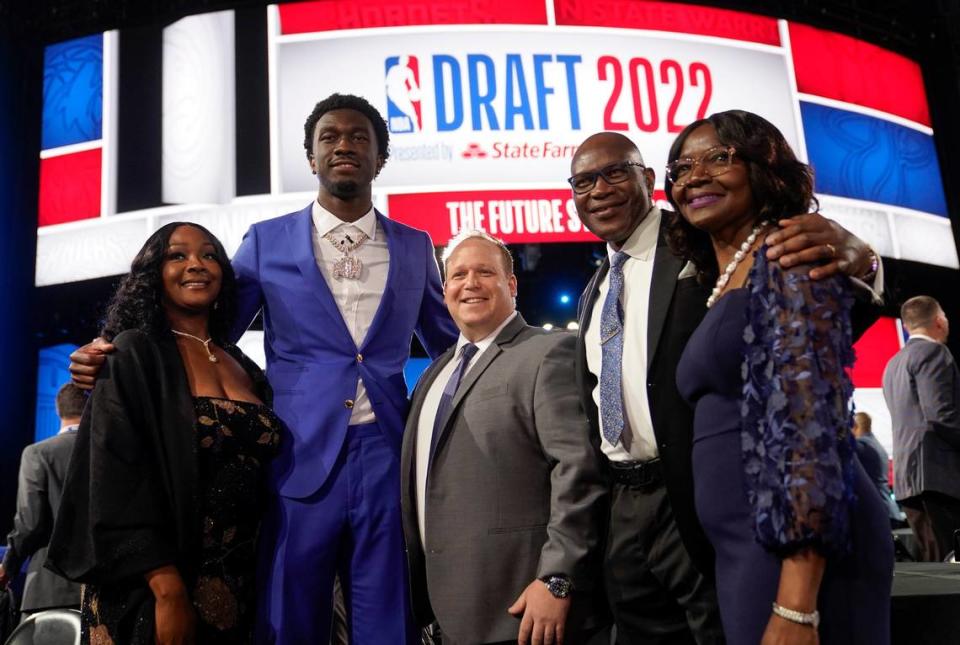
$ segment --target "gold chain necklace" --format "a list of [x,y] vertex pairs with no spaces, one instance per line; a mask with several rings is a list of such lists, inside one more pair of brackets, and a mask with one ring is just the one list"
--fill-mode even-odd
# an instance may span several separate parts
[[170,328],[172,332],[177,335],[193,339],[201,343],[206,351],[210,362],[215,363],[220,361],[210,349],[209,344],[213,341],[212,337],[205,340],[197,336]]

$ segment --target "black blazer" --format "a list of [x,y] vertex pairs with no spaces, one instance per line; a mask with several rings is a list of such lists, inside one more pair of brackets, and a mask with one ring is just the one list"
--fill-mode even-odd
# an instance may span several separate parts
[[[654,432],[662,465],[667,492],[683,543],[700,571],[709,578],[713,575],[713,552],[695,512],[692,464],[693,411],[680,396],[676,383],[676,368],[686,343],[706,313],[705,303],[710,291],[699,285],[695,277],[677,279],[685,263],[671,252],[666,243],[665,232],[671,213],[663,210],[651,282],[647,332],[647,392]],[[600,443],[598,411],[592,396],[597,380],[588,370],[583,332],[588,328],[601,281],[609,271],[609,260],[605,259],[592,278],[581,296],[578,308],[579,334],[576,359],[578,383],[583,405],[591,425],[593,442]]]

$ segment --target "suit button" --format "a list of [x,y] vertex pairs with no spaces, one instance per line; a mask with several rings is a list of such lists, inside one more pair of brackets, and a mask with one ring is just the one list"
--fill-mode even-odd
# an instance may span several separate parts
[[344,407],[348,409],[352,409],[354,406],[354,401],[350,399],[348,399],[344,401]]
[[363,358],[362,354],[358,353],[356,356],[357,363],[358,362],[363,362]]

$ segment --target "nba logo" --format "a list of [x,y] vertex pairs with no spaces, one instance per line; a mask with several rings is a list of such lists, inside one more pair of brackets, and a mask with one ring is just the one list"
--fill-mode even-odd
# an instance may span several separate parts
[[390,133],[407,133],[418,132],[422,131],[421,98],[418,59],[414,56],[394,56],[386,59],[385,64],[385,80],[387,100],[387,119]]

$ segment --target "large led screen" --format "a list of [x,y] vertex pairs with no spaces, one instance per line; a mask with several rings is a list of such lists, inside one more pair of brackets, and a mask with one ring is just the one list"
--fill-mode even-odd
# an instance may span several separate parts
[[237,197],[237,87],[245,72],[237,49],[233,11],[184,17],[163,30],[162,50],[162,160],[158,164],[161,188],[153,208],[116,212],[118,98],[126,89],[118,77],[117,34],[109,33],[50,46],[46,52],[37,285],[46,285],[123,273],[148,232],[169,221],[185,219],[204,223],[234,250],[250,223],[302,208],[317,192],[303,150],[303,123],[316,101],[334,92],[362,94],[386,116],[391,133],[391,158],[375,184],[375,204],[389,216],[428,231],[438,246],[463,227],[481,227],[511,243],[596,240],[579,225],[565,179],[578,142],[598,130],[620,131],[636,140],[660,187],[669,143],[688,122],[717,111],[741,107],[761,114],[780,128],[801,158],[814,165],[820,209],[871,243],[882,255],[955,268],[960,266],[950,225],[920,67],[908,58],[850,37],[783,20],[684,4],[617,0],[496,0],[475,5],[452,0],[414,2],[333,0],[266,7],[266,39],[261,44],[268,71],[269,191]]

